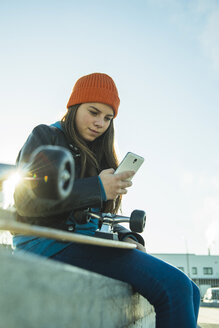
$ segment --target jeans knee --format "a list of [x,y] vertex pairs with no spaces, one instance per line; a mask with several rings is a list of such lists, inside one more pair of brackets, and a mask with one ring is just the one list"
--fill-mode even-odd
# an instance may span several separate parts
[[175,296],[173,297],[180,298],[187,298],[193,295],[193,283],[189,277],[180,270],[176,268],[176,269],[172,277],[170,284],[171,294]]
[[164,307],[172,306],[175,304],[182,304],[188,301],[192,297],[193,293],[193,289],[191,281],[188,276],[178,269],[173,267],[172,266],[168,276],[162,278],[165,278],[160,281],[160,293],[156,293],[156,297],[154,303],[152,303],[153,305],[158,306],[166,306]]
[[195,299],[200,301],[201,297],[200,290],[198,286],[192,281],[191,281],[193,289],[193,294]]

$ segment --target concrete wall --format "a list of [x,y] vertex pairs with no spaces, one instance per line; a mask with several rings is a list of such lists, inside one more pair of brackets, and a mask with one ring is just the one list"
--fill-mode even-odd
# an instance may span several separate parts
[[81,328],[112,328],[126,327],[133,328],[150,328],[155,327],[155,313],[153,307],[141,296],[133,291],[130,285],[96,274],[68,265],[49,260],[36,256],[22,253],[13,255],[6,249],[0,248],[0,328],[68,328],[72,327]]

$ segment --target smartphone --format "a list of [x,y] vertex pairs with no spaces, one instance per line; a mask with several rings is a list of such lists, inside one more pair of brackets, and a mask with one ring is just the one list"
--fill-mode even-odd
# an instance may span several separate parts
[[[140,167],[143,163],[144,162],[144,158],[138,155],[131,152],[128,152],[123,159],[116,170],[114,174],[120,173],[126,171],[133,171],[136,173]],[[126,180],[130,180],[134,177],[132,177]]]

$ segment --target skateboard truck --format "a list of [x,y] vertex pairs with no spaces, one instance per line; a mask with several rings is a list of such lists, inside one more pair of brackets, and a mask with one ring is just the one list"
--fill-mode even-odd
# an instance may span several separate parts
[[118,234],[113,231],[114,225],[121,223],[129,223],[130,231],[140,233],[144,231],[146,220],[146,215],[145,211],[139,210],[135,210],[132,212],[130,217],[122,216],[114,214],[108,213],[104,213],[96,212],[98,213],[87,211],[76,211],[74,215],[75,218],[78,223],[81,224],[89,222],[91,217],[95,218],[99,220],[99,229],[96,230],[94,237],[104,238],[107,239],[118,240]]

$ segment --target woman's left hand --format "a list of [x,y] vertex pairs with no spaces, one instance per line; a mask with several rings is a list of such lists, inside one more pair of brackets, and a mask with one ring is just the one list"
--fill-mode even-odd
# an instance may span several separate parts
[[123,240],[123,242],[131,243],[136,245],[138,250],[142,251],[142,252],[146,253],[146,251],[145,247],[141,244],[137,242],[131,238],[129,237],[125,237]]

